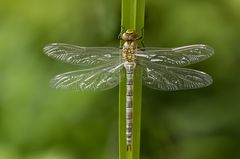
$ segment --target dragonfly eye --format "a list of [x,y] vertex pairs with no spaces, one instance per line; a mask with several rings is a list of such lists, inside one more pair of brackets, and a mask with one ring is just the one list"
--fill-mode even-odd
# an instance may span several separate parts
[[128,41],[129,39],[129,34],[128,33],[124,33],[122,36],[122,38],[123,40]]
[[133,34],[131,33],[137,32],[133,29],[129,29],[125,32],[128,34]]

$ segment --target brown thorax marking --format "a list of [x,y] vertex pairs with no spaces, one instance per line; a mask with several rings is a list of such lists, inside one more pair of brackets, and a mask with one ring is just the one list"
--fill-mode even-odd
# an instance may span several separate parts
[[124,60],[130,63],[133,63],[136,57],[135,58],[135,54],[137,47],[137,42],[138,36],[135,30],[131,29],[129,29],[124,33],[122,34],[121,39],[124,40],[123,48],[122,51],[123,49],[122,55]]

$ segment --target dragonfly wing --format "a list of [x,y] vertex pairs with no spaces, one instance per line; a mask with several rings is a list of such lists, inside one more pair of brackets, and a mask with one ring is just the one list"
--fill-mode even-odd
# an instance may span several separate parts
[[203,72],[191,69],[184,68],[180,68],[168,66],[165,66],[157,64],[150,64],[149,62],[149,65],[145,64],[143,68],[143,80],[145,85],[151,88],[160,90],[169,91],[179,90],[192,89],[198,88],[205,87],[211,84],[213,80],[212,79],[209,75]]
[[60,43],[54,43],[48,45],[44,47],[43,51],[49,56],[55,59],[68,63],[78,65],[84,65],[97,66],[108,63],[115,59],[118,59],[121,51],[119,48],[107,47],[83,47],[72,45]]
[[62,74],[58,75],[50,81],[51,86],[57,89],[68,89],[72,90],[89,91],[100,91],[110,89],[118,85],[119,77],[119,69],[122,68],[123,64],[117,64],[119,65],[110,66],[106,66],[101,68],[93,69],[80,70],[69,72]]
[[194,45],[186,46],[175,48],[146,48],[140,49],[138,50],[136,55],[138,58],[139,62],[144,61],[148,61],[159,64],[163,65],[172,66],[184,66],[196,63],[204,60],[208,58],[213,55],[214,51],[212,48],[206,45],[200,45]]

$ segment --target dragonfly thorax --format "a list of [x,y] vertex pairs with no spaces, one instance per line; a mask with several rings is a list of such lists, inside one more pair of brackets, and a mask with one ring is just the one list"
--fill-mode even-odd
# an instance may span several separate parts
[[135,58],[136,59],[135,55],[137,46],[137,42],[135,41],[125,41],[123,45],[123,49],[122,54],[124,60],[131,63],[134,62]]
[[123,32],[122,39],[123,41],[124,39],[123,49],[122,54],[123,58],[126,62],[133,63],[136,57],[135,56],[136,51],[137,47],[137,40],[138,36],[135,30],[131,29],[128,29],[124,34]]

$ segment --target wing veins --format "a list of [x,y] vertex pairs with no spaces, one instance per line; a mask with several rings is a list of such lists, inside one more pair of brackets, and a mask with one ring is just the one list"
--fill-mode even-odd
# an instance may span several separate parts
[[49,56],[57,60],[63,61],[63,62],[76,65],[96,66],[103,65],[108,63],[114,60],[119,59],[120,52],[120,48],[108,47],[82,47],[74,45],[65,44],[61,43],[54,43],[48,45],[44,47],[43,51]]
[[145,64],[143,76],[144,78],[144,83],[151,88],[155,89],[164,90],[176,90],[191,89],[205,87],[211,84],[212,82],[212,78],[207,74],[203,72],[191,69],[184,68],[180,68],[168,66],[165,66],[157,64],[153,64],[149,66]]
[[138,48],[136,56],[139,58],[137,59],[140,63],[143,61],[147,61],[163,65],[172,66],[184,66],[196,63],[204,60],[208,58],[213,55],[214,51],[211,47],[210,47],[206,45],[199,44],[201,45],[193,45],[175,48],[147,48],[139,49]]

